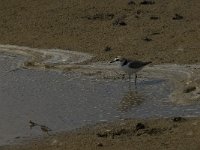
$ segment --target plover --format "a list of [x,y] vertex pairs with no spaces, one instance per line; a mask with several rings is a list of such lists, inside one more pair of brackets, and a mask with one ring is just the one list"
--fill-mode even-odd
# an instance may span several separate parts
[[112,61],[109,63],[112,63],[118,61],[120,62],[120,67],[124,72],[128,74],[129,78],[129,82],[131,79],[131,75],[134,74],[135,74],[135,86],[136,84],[137,76],[137,72],[139,71],[145,66],[153,62],[145,62],[134,60],[130,60],[119,56],[117,57]]
[[47,133],[49,136],[49,131],[53,131],[51,129],[44,125],[40,125],[40,127],[42,131]]
[[38,124],[30,120],[29,123],[30,123],[29,127],[30,125],[30,129],[32,129],[32,127],[39,126]]

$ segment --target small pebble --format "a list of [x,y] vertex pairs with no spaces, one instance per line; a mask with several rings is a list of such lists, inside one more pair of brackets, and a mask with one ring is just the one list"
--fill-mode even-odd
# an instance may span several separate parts
[[180,14],[175,14],[175,16],[171,19],[175,20],[179,20],[183,19],[183,16],[179,15]]
[[107,46],[105,46],[107,47],[103,50],[107,52],[107,51],[111,51],[112,50],[111,47]]
[[99,147],[103,147],[103,144],[101,143],[97,143],[98,148]]
[[136,128],[136,130],[145,129],[145,125],[142,123],[137,123]]
[[127,25],[124,20],[123,18],[118,18],[114,20],[113,23],[114,26],[126,26]]
[[155,2],[150,0],[145,0],[143,1],[139,4],[146,5],[150,5],[155,4]]
[[196,88],[195,86],[188,86],[190,87],[186,87],[183,91],[185,93],[189,93],[197,89]]
[[180,117],[174,117],[172,120],[175,122],[180,122],[186,120],[184,118]]
[[153,20],[158,20],[160,18],[156,16],[151,16],[150,19]]
[[131,0],[129,2],[128,0],[128,5],[135,5],[135,2]]
[[149,42],[153,40],[147,37],[146,36],[143,40]]

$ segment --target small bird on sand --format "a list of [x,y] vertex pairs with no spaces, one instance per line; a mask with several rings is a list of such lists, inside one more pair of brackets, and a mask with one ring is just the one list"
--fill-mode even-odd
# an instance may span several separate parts
[[32,127],[39,126],[38,124],[30,120],[29,123],[31,124],[29,125],[32,130]]
[[116,57],[113,61],[109,62],[112,63],[118,61],[120,62],[120,67],[124,72],[128,74],[129,78],[129,82],[131,79],[131,75],[134,74],[135,74],[135,84],[136,86],[137,75],[137,71],[138,73],[141,69],[142,70],[143,67],[153,62],[144,62],[135,60],[131,60],[124,58],[120,56]]
[[52,131],[51,129],[46,126],[42,125],[40,125],[41,130],[49,135],[49,133],[47,132]]

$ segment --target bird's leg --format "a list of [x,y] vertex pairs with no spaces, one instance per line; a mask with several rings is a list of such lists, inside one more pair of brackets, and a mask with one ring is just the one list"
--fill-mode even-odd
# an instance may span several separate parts
[[50,136],[49,132],[48,131],[46,132],[48,136]]
[[129,74],[129,90],[131,90],[131,74]]
[[137,74],[135,72],[135,87],[137,83],[136,84],[137,80]]

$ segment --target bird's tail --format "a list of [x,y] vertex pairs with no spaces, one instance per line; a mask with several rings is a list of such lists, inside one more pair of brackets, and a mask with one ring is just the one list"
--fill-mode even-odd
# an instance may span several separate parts
[[152,63],[150,60],[149,62],[145,62],[144,65],[148,65],[148,64]]

